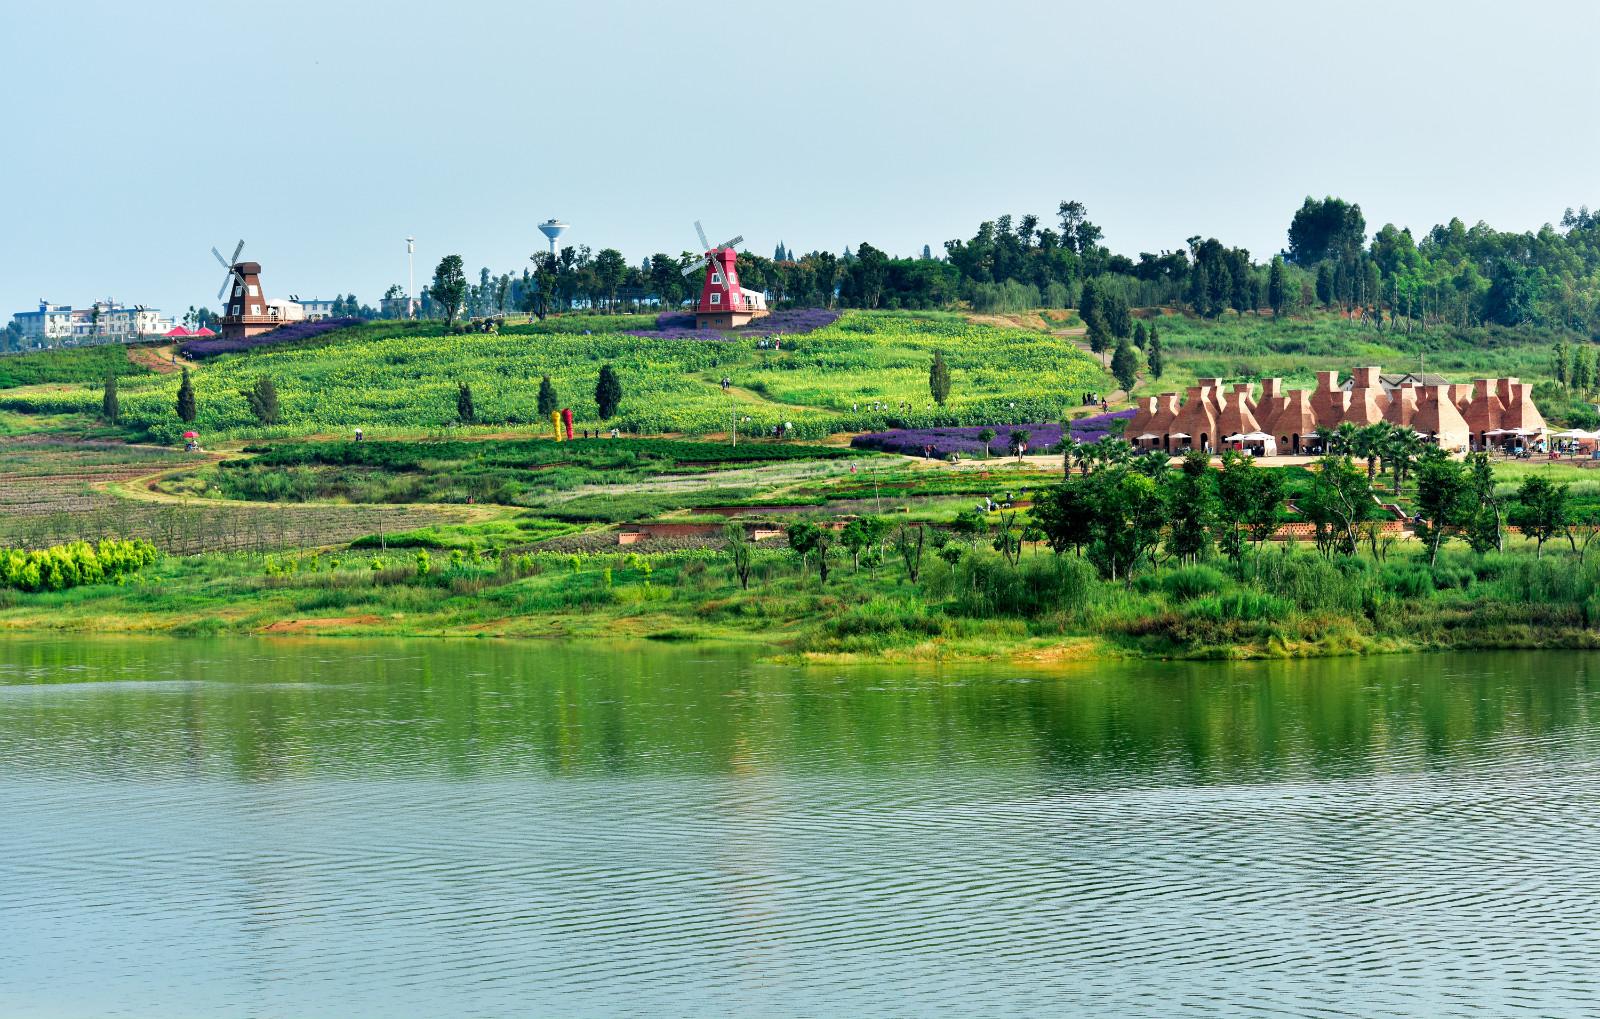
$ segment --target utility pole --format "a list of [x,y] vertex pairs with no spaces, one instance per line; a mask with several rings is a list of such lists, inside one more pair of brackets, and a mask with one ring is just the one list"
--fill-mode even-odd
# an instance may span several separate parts
[[415,319],[414,290],[414,245],[415,239],[412,235],[406,238],[408,259],[407,318]]

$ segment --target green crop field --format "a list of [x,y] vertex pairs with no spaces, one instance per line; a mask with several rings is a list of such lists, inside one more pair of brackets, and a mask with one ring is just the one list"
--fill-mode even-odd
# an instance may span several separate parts
[[[736,414],[742,433],[770,433],[774,425],[793,424],[792,437],[811,438],[902,423],[986,424],[1058,419],[1084,391],[1110,388],[1099,365],[1063,339],[1040,331],[974,324],[954,313],[852,312],[827,328],[785,340],[782,350],[762,349],[750,338],[720,342],[636,337],[620,331],[648,324],[643,318],[586,316],[508,327],[497,335],[447,335],[439,324],[372,323],[305,345],[216,357],[192,368],[199,409],[196,426],[207,439],[340,434],[361,426],[371,435],[413,433],[455,424],[457,383],[470,384],[480,427],[549,429],[535,408],[539,379],[547,373],[581,427],[599,428],[593,390],[600,365],[613,364],[624,388],[619,415],[605,425],[640,434],[724,432]],[[119,391],[123,423],[159,441],[174,441],[185,428],[173,411],[178,378],[170,376],[125,379]],[[73,378],[74,385],[0,390],[0,410],[30,414],[95,413],[99,406],[98,385]],[[263,376],[274,381],[283,417],[276,427],[255,421],[241,392]],[[944,352],[955,380],[946,409],[933,407],[927,386],[928,369],[935,349]],[[734,385],[725,393],[719,383],[726,375]]]

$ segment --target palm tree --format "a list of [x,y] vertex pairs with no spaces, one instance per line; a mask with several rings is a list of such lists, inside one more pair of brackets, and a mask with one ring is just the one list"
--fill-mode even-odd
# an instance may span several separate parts
[[1335,430],[1327,426],[1318,426],[1314,431],[1319,450],[1324,455],[1331,455],[1334,451],[1334,447],[1337,441],[1337,434]]
[[1387,422],[1380,421],[1359,429],[1352,448],[1356,455],[1366,460],[1369,486],[1373,484],[1377,472],[1379,460],[1385,458],[1385,454],[1394,430],[1393,426]]
[[1340,424],[1334,431],[1335,452],[1347,456],[1352,454],[1360,429],[1354,423],[1346,421]]
[[1383,454],[1393,473],[1393,488],[1395,496],[1400,494],[1402,482],[1409,474],[1411,469],[1426,447],[1420,435],[1410,428],[1393,428]]

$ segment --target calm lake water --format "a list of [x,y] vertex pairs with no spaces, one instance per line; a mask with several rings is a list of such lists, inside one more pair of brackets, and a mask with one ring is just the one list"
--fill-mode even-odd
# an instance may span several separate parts
[[1005,666],[911,670],[777,667],[732,654],[658,647],[610,653],[489,642],[52,640],[0,639],[0,1016],[254,1017],[679,1016],[1574,1016],[1600,1013],[1600,658],[1550,653],[1201,666],[1150,663],[1038,673]]

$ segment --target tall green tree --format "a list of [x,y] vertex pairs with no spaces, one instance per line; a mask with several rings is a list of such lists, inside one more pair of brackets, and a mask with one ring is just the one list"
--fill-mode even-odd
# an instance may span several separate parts
[[619,377],[610,364],[605,364],[600,370],[595,391],[595,399],[600,420],[608,420],[616,414],[623,396],[623,392]]
[[1157,323],[1151,322],[1146,349],[1146,364],[1152,381],[1159,379],[1162,375],[1164,370],[1164,358]]
[[723,530],[724,543],[732,561],[741,589],[748,590],[749,578],[752,572],[753,554],[753,545],[749,540],[743,523],[735,520],[730,520],[725,523]]
[[101,418],[112,425],[118,423],[120,416],[120,407],[118,395],[118,381],[115,371],[108,371],[103,388],[101,411]]
[[182,373],[176,401],[176,413],[179,419],[187,424],[192,424],[197,418],[197,406],[195,393],[188,368],[184,366]]
[[1466,468],[1434,445],[1424,453],[1418,464],[1416,510],[1422,521],[1415,526],[1415,532],[1429,550],[1429,565],[1434,566],[1443,543],[1469,526],[1479,509]]
[[951,386],[951,378],[948,366],[945,361],[941,351],[936,351],[930,368],[929,379],[930,392],[935,403],[942,407],[945,405]]
[[1520,484],[1516,494],[1517,506],[1513,521],[1524,533],[1536,541],[1536,558],[1542,557],[1542,549],[1545,542],[1566,532],[1570,524],[1570,502],[1568,485],[1554,483],[1544,474],[1529,474]]
[[1138,358],[1132,346],[1127,339],[1120,339],[1117,344],[1115,352],[1111,360],[1111,371],[1124,391],[1130,394],[1137,381]]
[[1289,297],[1286,264],[1281,256],[1274,256],[1270,265],[1267,292],[1268,302],[1275,319],[1279,317],[1288,303]]
[[446,255],[437,265],[429,291],[430,298],[444,313],[447,325],[453,323],[467,296],[468,286],[461,255]]
[[464,424],[470,424],[474,422],[476,417],[473,395],[469,384],[462,380],[458,385],[458,389],[456,405],[458,421]]
[[1165,505],[1163,516],[1168,527],[1166,551],[1181,562],[1193,562],[1203,558],[1209,547],[1209,534],[1215,526],[1217,503],[1214,475],[1209,466],[1210,456],[1196,449],[1186,454],[1177,473],[1161,490]]
[[1470,453],[1466,461],[1466,474],[1471,490],[1471,496],[1478,508],[1468,526],[1466,538],[1474,552],[1481,554],[1491,551],[1503,550],[1504,538],[1504,500],[1496,494],[1497,481],[1492,463],[1487,453]]
[[547,419],[551,413],[559,409],[560,405],[557,392],[549,375],[544,375],[541,380],[537,395],[537,411],[541,421]]

